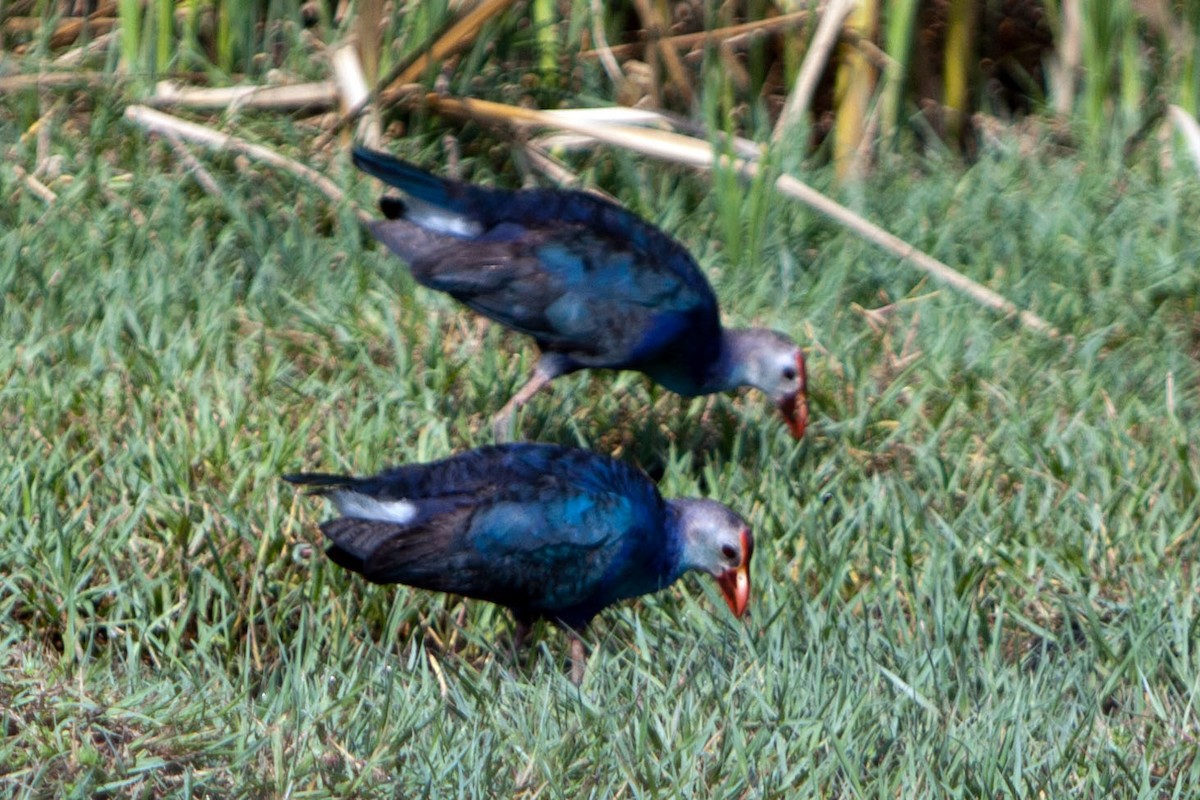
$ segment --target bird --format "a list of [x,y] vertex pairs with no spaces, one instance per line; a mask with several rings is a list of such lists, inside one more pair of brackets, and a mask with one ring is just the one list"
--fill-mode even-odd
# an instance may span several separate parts
[[803,350],[786,334],[767,328],[723,328],[714,291],[685,246],[660,229],[613,202],[591,193],[559,189],[503,190],[447,179],[385,153],[355,144],[351,156],[356,167],[404,193],[404,198],[384,194],[379,203],[384,218],[368,224],[374,237],[406,262],[417,283],[446,294],[500,325],[533,337],[541,353],[531,376],[493,418],[495,439],[509,440],[517,410],[555,378],[582,369],[637,370],[678,395],[691,397],[751,386],[763,391],[777,406],[792,436],[802,439],[808,420],[806,359]]
[[283,478],[333,502],[339,515],[320,524],[330,561],[377,584],[399,584],[491,602],[510,609],[516,622],[515,641],[519,650],[535,620],[544,618],[569,632],[572,682],[581,685],[587,660],[581,636],[592,619],[610,604],[665,589],[690,570],[713,575],[732,613],[740,619],[750,601],[750,564],[755,543],[750,527],[742,517],[722,503],[702,498],[664,499],[653,482],[639,468],[600,453],[558,445],[526,442],[488,445],[433,462],[399,465],[368,478],[315,472],[287,475]]

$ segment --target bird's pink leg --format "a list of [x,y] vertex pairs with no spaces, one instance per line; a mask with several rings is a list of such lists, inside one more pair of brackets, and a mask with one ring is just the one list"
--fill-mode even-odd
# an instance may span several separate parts
[[525,385],[493,416],[493,430],[495,441],[499,443],[511,441],[513,432],[513,425],[516,413],[524,404],[562,372],[558,366],[544,357],[539,360],[532,375]]
[[581,685],[584,677],[587,661],[586,650],[582,640],[573,630],[570,634],[571,681],[577,687]]

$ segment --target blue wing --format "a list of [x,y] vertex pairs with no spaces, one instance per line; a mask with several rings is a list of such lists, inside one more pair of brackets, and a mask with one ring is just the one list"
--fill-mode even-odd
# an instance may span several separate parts
[[667,357],[677,358],[685,341],[684,356],[694,358],[698,370],[710,362],[720,337],[717,303],[713,290],[683,246],[662,231],[615,204],[591,194],[558,190],[501,191],[440,179],[412,165],[362,148],[355,150],[355,163],[423,203],[436,206],[459,218],[461,226],[431,225],[427,215],[413,216],[402,201],[384,200],[384,211],[393,218],[373,225],[374,236],[407,261],[418,282],[446,293],[502,325],[535,337],[542,349],[567,354],[578,367],[636,368]]
[[638,470],[615,460],[584,451],[549,445],[520,444],[483,448],[432,464],[400,467],[373,478],[355,480],[325,476],[294,476],[297,481],[322,485],[327,491],[355,493],[382,502],[404,502],[412,505],[412,518],[403,523],[345,515],[321,526],[333,543],[329,554],[336,562],[378,583],[399,583],[478,598],[508,606],[527,616],[544,615],[581,627],[603,607],[619,599],[661,588],[675,554],[663,537],[665,506],[653,484]]

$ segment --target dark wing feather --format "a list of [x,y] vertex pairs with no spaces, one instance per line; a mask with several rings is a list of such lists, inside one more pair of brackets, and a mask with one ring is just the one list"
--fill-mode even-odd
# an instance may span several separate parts
[[375,237],[408,262],[415,279],[427,287],[447,293],[474,310],[507,327],[534,337],[543,349],[569,354],[580,367],[629,367],[652,361],[684,334],[696,341],[718,341],[717,314],[706,282],[701,297],[665,265],[584,226],[569,224],[524,229],[513,239],[465,239],[430,231],[406,220],[386,220],[371,225]]
[[[674,283],[690,308],[710,312],[715,323],[717,316],[717,300],[709,283],[685,247],[658,227],[611,201],[591,193],[554,189],[533,189],[512,192],[511,197],[484,218],[485,224],[493,228],[502,228],[505,223],[529,227],[576,225],[586,229],[601,241],[609,242],[616,250],[624,249],[636,255],[638,270],[662,284]],[[497,190],[485,190],[494,196]]]
[[447,546],[452,540],[447,534],[452,534],[456,524],[461,525],[471,510],[467,507],[435,518],[428,518],[419,524],[405,525],[347,517],[342,517],[322,523],[321,530],[331,543],[326,555],[340,566],[358,573],[371,582],[382,584],[399,583],[425,589],[477,596],[454,585],[458,583],[453,577],[473,569],[471,555]]
[[535,337],[543,349],[569,354],[579,367],[641,367],[662,360],[684,359],[687,363],[676,371],[694,381],[715,356],[721,332],[716,298],[708,282],[682,244],[628,210],[590,193],[552,189],[505,191],[444,179],[383,153],[356,146],[353,157],[359,167],[423,203],[443,208],[473,223],[480,231],[474,236],[433,232],[401,218],[405,204],[386,197],[381,204],[390,221],[373,225],[374,235],[409,263],[418,282],[446,292],[478,312],[506,326]]
[[328,554],[335,562],[379,583],[398,583],[477,598],[509,606],[524,614],[541,614],[582,626],[600,609],[621,597],[657,589],[669,568],[646,553],[668,558],[660,542],[666,507],[652,483],[637,470],[612,459],[550,445],[511,445],[479,449],[434,464],[405,466],[343,487],[381,501],[401,499],[414,504],[420,511],[409,525],[343,517],[321,526],[332,545]]

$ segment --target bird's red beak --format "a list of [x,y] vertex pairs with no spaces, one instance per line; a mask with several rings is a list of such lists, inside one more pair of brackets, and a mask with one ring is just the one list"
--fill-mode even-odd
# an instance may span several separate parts
[[798,387],[796,392],[783,398],[779,403],[778,407],[793,437],[798,440],[803,437],[808,420],[807,383],[806,362],[802,352],[797,352],[796,359],[798,382]]
[[750,592],[750,584],[749,565],[753,547],[749,529],[744,529],[741,534],[743,555],[741,564],[722,573],[715,578],[733,614],[738,618],[743,616],[749,604]]
[[744,614],[749,602],[750,582],[748,567],[744,565],[728,570],[717,577],[717,581],[732,612],[739,618]]

